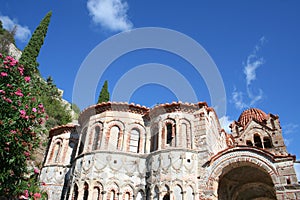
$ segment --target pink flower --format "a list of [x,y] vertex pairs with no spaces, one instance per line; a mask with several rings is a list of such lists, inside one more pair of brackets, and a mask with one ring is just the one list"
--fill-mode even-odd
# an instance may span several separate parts
[[35,193],[34,196],[36,198],[41,198],[41,194],[39,193]]
[[26,190],[24,191],[24,195],[27,199],[29,196],[28,190]]
[[22,67],[18,67],[19,72],[22,77],[24,73],[24,68]]
[[5,94],[5,91],[4,90],[0,90],[0,93]]
[[3,101],[4,100],[9,103],[12,103],[12,100],[9,98],[3,97]]
[[14,93],[18,96],[22,96],[20,97],[24,96],[20,89],[19,89]]
[[43,104],[39,104],[38,107],[42,109],[43,108]]
[[39,174],[39,172],[40,172],[38,168],[34,168],[34,172],[35,174]]
[[37,112],[37,109],[36,108],[32,108],[33,113],[34,112]]
[[27,111],[23,110],[18,111],[20,112],[20,114],[24,116],[25,114],[26,116],[26,112]]
[[11,88],[13,86],[10,84],[6,84],[8,85],[6,86]]
[[7,76],[9,75],[5,72],[1,72],[0,76],[3,77]]
[[15,66],[18,62],[18,61],[12,58],[10,64],[10,66]]
[[30,155],[30,153],[26,151],[25,150],[24,155],[27,157],[31,156]]
[[28,82],[26,83],[30,82],[30,78],[31,79],[29,76],[27,76],[25,77],[24,78],[25,82]]

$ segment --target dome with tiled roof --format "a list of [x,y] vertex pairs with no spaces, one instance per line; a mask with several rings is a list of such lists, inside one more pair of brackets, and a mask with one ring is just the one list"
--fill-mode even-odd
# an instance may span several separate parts
[[243,111],[238,120],[241,126],[245,126],[252,120],[254,120],[258,122],[262,122],[267,119],[267,114],[261,110],[256,108],[251,108],[244,111]]

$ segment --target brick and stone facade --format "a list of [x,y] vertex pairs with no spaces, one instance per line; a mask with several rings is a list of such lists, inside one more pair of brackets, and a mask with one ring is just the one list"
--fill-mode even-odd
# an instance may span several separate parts
[[125,200],[146,199],[165,200],[169,199],[182,200],[205,199],[237,200],[244,199],[300,199],[300,188],[293,165],[295,157],[287,152],[282,135],[278,116],[267,114],[258,109],[250,109],[243,112],[237,121],[231,123],[231,133],[226,133],[221,127],[215,111],[204,102],[193,104],[174,102],[170,104],[162,104],[150,109],[139,105],[107,102],[89,107],[81,113],[77,125],[66,125],[52,129],[49,134],[49,146],[43,167],[39,179],[46,184],[42,187],[47,191],[49,199],[84,200]]

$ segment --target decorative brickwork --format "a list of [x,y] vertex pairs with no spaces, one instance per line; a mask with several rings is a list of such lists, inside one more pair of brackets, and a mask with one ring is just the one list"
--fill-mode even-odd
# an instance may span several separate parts
[[293,165],[295,158],[287,152],[284,142],[278,116],[265,113],[258,109],[250,109],[243,112],[237,121],[231,123],[231,133],[227,133],[221,128],[215,111],[203,102],[192,104],[178,102],[158,105],[151,109],[141,106],[132,104],[107,102],[92,106],[83,111],[79,118],[79,125],[66,125],[52,129],[49,134],[49,146],[44,165],[41,171],[40,180],[45,183],[44,188],[47,192],[49,199],[76,200],[130,200],[163,199],[192,200],[201,199],[205,200],[271,199],[300,199],[300,188]]

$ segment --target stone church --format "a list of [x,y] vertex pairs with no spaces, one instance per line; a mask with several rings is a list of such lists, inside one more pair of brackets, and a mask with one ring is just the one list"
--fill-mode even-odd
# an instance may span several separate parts
[[160,104],[150,109],[143,106],[133,104],[108,102],[90,106],[80,114],[77,125],[69,124],[51,129],[49,135],[49,143],[43,166],[40,175],[40,179],[49,199],[54,200],[174,200],[249,200],[300,199],[300,187],[293,165],[296,157],[288,153],[283,138],[278,115],[267,114],[259,109],[253,108],[244,111],[237,120],[230,125],[231,133],[226,133],[221,127],[215,111],[204,102],[194,104],[175,102],[168,104]]

